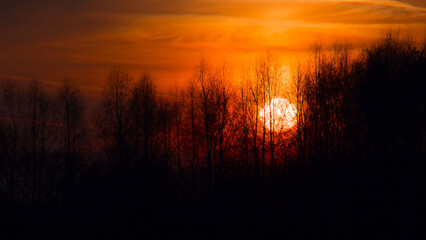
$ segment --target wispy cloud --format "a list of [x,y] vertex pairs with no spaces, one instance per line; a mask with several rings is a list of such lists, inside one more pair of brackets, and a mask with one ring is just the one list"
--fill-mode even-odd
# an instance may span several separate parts
[[124,63],[136,75],[138,71],[149,70],[156,74],[159,86],[166,86],[177,79],[185,80],[191,68],[201,53],[239,65],[243,61],[249,61],[253,55],[268,48],[275,49],[290,58],[305,50],[314,37],[320,37],[326,41],[337,39],[346,39],[359,42],[368,41],[376,37],[379,31],[391,25],[407,24],[424,34],[426,27],[426,11],[423,1],[409,0],[404,2],[394,1],[336,1],[324,0],[282,1],[238,0],[226,1],[188,0],[155,0],[143,1],[131,0],[115,1],[111,0],[65,1],[28,1],[9,1],[0,8],[0,72],[25,77],[38,76],[55,82],[67,75],[82,84],[99,86],[105,77],[110,66],[115,63]]

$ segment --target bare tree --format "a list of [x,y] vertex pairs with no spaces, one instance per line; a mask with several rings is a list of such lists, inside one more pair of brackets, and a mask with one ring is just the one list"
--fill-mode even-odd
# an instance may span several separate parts
[[216,124],[216,132],[218,144],[219,164],[218,168],[219,174],[223,174],[223,170],[224,164],[226,158],[225,154],[229,148],[231,137],[233,136],[231,126],[231,101],[234,97],[232,93],[231,84],[232,73],[230,69],[227,65],[223,64],[222,66],[216,69],[215,74],[215,85],[216,85],[214,90],[215,94],[214,99],[217,117]]
[[65,153],[64,166],[65,164],[65,187],[67,191],[71,191],[74,186],[78,166],[81,159],[81,154],[82,147],[85,142],[86,134],[86,129],[84,115],[84,107],[83,98],[78,88],[67,79],[65,79],[57,90],[56,97],[57,110],[57,115],[59,123],[61,136],[63,135],[61,147]]
[[248,177],[250,175],[249,160],[250,151],[249,149],[250,139],[249,110],[250,106],[249,101],[249,85],[248,87],[249,82],[248,78],[250,77],[250,72],[246,69],[242,69],[242,76],[239,82],[238,89],[238,103],[236,109],[237,114],[238,112],[238,123],[237,128],[241,130],[238,135],[241,137],[237,140],[242,143],[241,146],[241,157],[243,161],[246,165],[246,172]]
[[22,150],[21,147],[22,141],[21,136],[23,128],[24,108],[23,94],[13,82],[7,82],[2,86],[1,97],[2,103],[6,110],[6,116],[4,122],[4,131],[6,139],[7,139],[4,146],[5,152],[4,150],[6,181],[8,190],[13,202],[15,199],[16,187],[19,175],[18,170],[23,166],[19,166],[19,155]]
[[159,136],[160,139],[157,143],[161,142],[163,144],[157,144],[157,146],[161,146],[162,150],[162,157],[165,161],[164,165],[168,167],[170,163],[171,149],[170,150],[171,142],[171,134],[173,126],[173,122],[175,117],[174,106],[172,102],[166,97],[162,96],[158,98],[157,108],[157,112],[156,116],[158,123],[160,129],[157,129],[161,132],[162,136]]
[[[282,72],[278,60],[275,55],[268,51],[264,54],[261,55],[255,64],[254,68],[256,79],[259,85],[261,104],[263,108],[262,117],[263,118],[262,125],[262,176],[264,173],[266,160],[267,140],[269,144],[269,162],[271,173],[272,175],[274,172],[274,168],[276,163],[275,154],[275,138],[274,140],[275,132],[279,129],[275,129],[276,111],[273,111],[274,108],[273,103],[273,99],[279,96],[283,80],[281,78]],[[266,112],[267,107],[269,107],[270,111]],[[269,139],[266,139],[268,135]]]
[[306,100],[306,96],[304,95],[306,87],[306,84],[300,61],[293,70],[292,85],[292,93],[291,95],[294,99],[296,110],[296,116],[297,120],[296,129],[296,148],[298,158],[298,162],[299,166],[303,167],[305,163],[307,142],[307,125],[306,123],[307,119]]
[[29,127],[28,132],[30,135],[28,139],[31,147],[30,153],[31,159],[31,169],[29,169],[31,177],[30,181],[31,181],[29,196],[32,206],[38,198],[40,191],[42,174],[47,161],[47,148],[49,147],[47,141],[52,135],[48,133],[52,118],[51,111],[51,98],[46,94],[42,85],[37,79],[31,80],[31,82],[26,94],[27,106],[28,106],[27,111],[29,123]]
[[253,139],[252,150],[253,148],[254,162],[254,175],[257,180],[260,176],[260,161],[259,156],[258,139],[260,119],[259,113],[261,106],[261,84],[254,78],[248,78],[250,82],[248,83],[249,87],[250,97],[249,107],[250,105],[249,112],[250,118],[251,135]]
[[140,75],[139,79],[131,90],[131,93],[129,101],[130,110],[130,116],[134,142],[133,147],[137,153],[140,147],[142,150],[142,159],[152,164],[153,145],[154,143],[157,126],[157,108],[158,106],[156,89],[152,78],[149,74],[145,73]]
[[199,166],[199,140],[198,142],[199,136],[198,132],[199,126],[199,118],[198,109],[197,86],[194,78],[189,81],[189,82],[185,92],[185,95],[188,100],[186,112],[186,118],[187,126],[186,128],[190,134],[187,135],[187,141],[185,141],[186,149],[190,149],[190,151],[187,151],[187,155],[190,160],[191,168],[191,173],[192,187],[195,193],[196,181],[196,172]]
[[104,142],[104,146],[109,156],[113,157],[114,164],[117,164],[123,170],[129,168],[128,155],[127,153],[128,149],[127,143],[128,139],[128,123],[129,119],[128,114],[128,101],[130,93],[130,78],[127,71],[123,67],[115,65],[109,74],[106,87],[103,94],[103,101],[96,118],[96,123]]
[[203,134],[206,153],[207,165],[207,174],[208,184],[209,188],[213,187],[214,182],[213,175],[213,143],[214,145],[212,135],[213,125],[216,119],[214,119],[215,115],[215,111],[213,101],[213,88],[214,80],[212,77],[211,68],[210,64],[203,56],[196,67],[195,74],[194,78],[196,79],[197,83],[200,88],[199,96],[201,100],[201,111],[203,118]]
[[175,132],[175,148],[177,152],[176,151],[178,166],[178,174],[180,178],[182,174],[182,169],[183,165],[181,156],[182,154],[182,142],[183,132],[184,116],[185,104],[186,104],[184,100],[185,96],[185,92],[184,91],[178,92],[177,90],[172,94],[174,94],[174,98],[172,107],[173,109],[173,124],[175,129],[174,134]]

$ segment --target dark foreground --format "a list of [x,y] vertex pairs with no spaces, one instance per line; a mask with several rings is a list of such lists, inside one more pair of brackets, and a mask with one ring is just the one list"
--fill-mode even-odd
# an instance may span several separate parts
[[251,179],[225,178],[216,184],[214,190],[193,192],[184,196],[184,188],[176,195],[176,189],[166,185],[145,183],[143,178],[133,179],[127,187],[118,179],[100,180],[86,179],[79,192],[63,205],[35,206],[28,210],[17,204],[10,204],[2,198],[1,213],[2,239],[147,239],[256,239],[311,238],[322,239],[326,238],[347,239],[416,239],[426,237],[425,218],[425,177],[416,172],[424,166],[420,165],[418,169],[397,173],[367,169],[336,170],[325,173],[314,173],[307,170],[285,169],[282,178],[274,182],[266,180],[258,182]]

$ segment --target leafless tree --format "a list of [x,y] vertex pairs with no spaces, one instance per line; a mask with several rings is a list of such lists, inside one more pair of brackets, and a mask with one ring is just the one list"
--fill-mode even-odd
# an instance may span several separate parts
[[201,107],[201,111],[203,118],[203,135],[205,147],[205,151],[207,163],[207,176],[208,184],[209,188],[213,186],[214,182],[213,175],[213,143],[213,124],[216,122],[215,107],[213,100],[214,80],[215,80],[212,76],[212,72],[210,63],[203,57],[202,57],[199,62],[194,73],[194,77],[200,89],[199,94],[200,101]]
[[292,91],[291,95],[294,99],[296,110],[297,123],[296,124],[296,144],[298,160],[298,164],[303,167],[305,163],[307,142],[307,127],[306,122],[307,124],[306,96],[304,95],[306,87],[305,79],[301,64],[300,65],[300,61],[295,67],[292,72],[293,73],[292,80],[292,86],[291,84]]
[[174,146],[176,150],[177,161],[178,165],[178,174],[181,178],[183,165],[181,156],[182,154],[182,143],[184,118],[184,111],[186,106],[185,105],[186,103],[184,99],[185,97],[185,92],[176,90],[173,93],[174,96],[172,108],[173,108],[172,113],[173,111],[173,125],[175,129],[174,131],[175,135],[175,142]]
[[192,187],[195,193],[197,171],[200,165],[199,160],[199,132],[200,124],[198,107],[197,88],[197,83],[193,77],[189,82],[185,92],[185,97],[187,101],[185,113],[185,119],[187,132],[190,132],[186,136],[186,141],[184,141],[185,149],[190,149],[190,151],[186,151],[186,155],[189,160],[190,158],[191,170],[191,177]]
[[82,149],[85,143],[86,137],[86,128],[84,114],[84,105],[83,98],[78,88],[67,79],[65,79],[57,90],[56,96],[57,112],[56,116],[59,123],[59,131],[62,138],[61,148],[65,155],[64,163],[65,171],[65,188],[69,193],[73,189],[77,172],[81,159]]
[[232,86],[231,85],[232,73],[230,69],[227,65],[224,64],[220,67],[216,68],[214,75],[215,83],[214,96],[214,100],[216,111],[217,117],[215,130],[216,132],[218,149],[217,149],[219,157],[218,168],[219,174],[222,174],[225,160],[226,158],[225,154],[229,148],[230,142],[233,136],[232,131],[232,118],[233,114],[231,111],[231,100],[234,99]]
[[131,126],[133,134],[133,148],[137,153],[139,148],[142,149],[141,156],[136,155],[148,163],[152,163],[153,146],[157,127],[157,95],[154,83],[152,77],[146,73],[140,75],[139,79],[131,90],[131,94],[129,99]]
[[4,131],[6,139],[4,147],[5,169],[5,180],[7,184],[9,194],[13,202],[15,199],[16,187],[19,175],[18,171],[23,168],[19,164],[20,153],[22,152],[22,137],[24,113],[24,102],[23,93],[13,82],[7,82],[2,86],[1,95],[2,104],[5,108],[6,112],[6,116],[4,120]]
[[37,201],[42,182],[42,175],[48,159],[48,149],[50,146],[47,141],[53,135],[50,134],[52,118],[52,103],[49,95],[45,91],[41,83],[37,79],[33,79],[30,84],[27,90],[26,99],[28,108],[27,109],[27,115],[29,123],[28,129],[29,137],[28,137],[30,149],[29,150],[31,158],[31,162],[29,172],[32,179],[27,179],[32,183],[26,186],[31,189],[28,196],[32,206]]
[[127,71],[122,66],[115,65],[109,74],[107,81],[107,85],[103,93],[103,101],[99,108],[96,118],[96,125],[103,140],[105,149],[109,156],[113,157],[112,161],[116,164],[123,170],[129,167],[129,161],[127,141],[128,141],[128,123],[129,119],[128,114],[129,111],[128,106],[128,102],[130,95],[130,78]]
[[[269,150],[269,162],[271,173],[273,176],[276,162],[275,155],[275,132],[279,129],[275,129],[276,111],[272,111],[273,107],[273,99],[280,96],[282,85],[283,83],[281,67],[276,56],[268,51],[266,53],[261,55],[257,60],[254,67],[254,72],[260,95],[260,103],[263,110],[262,114],[263,118],[262,125],[262,175],[264,175],[267,154],[266,151]],[[271,111],[267,112],[266,113],[267,105]],[[269,122],[265,120],[269,118]],[[269,142],[268,146],[265,145]]]
[[240,80],[238,84],[238,103],[236,109],[237,114],[238,112],[238,123],[237,128],[240,129],[238,136],[240,136],[237,141],[241,142],[241,158],[245,163],[247,176],[251,175],[250,174],[249,161],[250,163],[250,120],[249,122],[250,114],[250,110],[249,93],[250,95],[249,89],[249,85],[250,81],[247,79],[250,78],[250,71],[243,67],[242,71],[242,75]]

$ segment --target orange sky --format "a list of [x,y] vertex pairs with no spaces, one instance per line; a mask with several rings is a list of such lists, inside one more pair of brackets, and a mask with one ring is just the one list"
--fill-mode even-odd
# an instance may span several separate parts
[[216,62],[226,62],[238,70],[242,64],[248,64],[261,52],[269,49],[277,53],[284,64],[289,64],[304,55],[309,45],[316,38],[324,42],[339,40],[348,40],[358,46],[366,43],[378,37],[381,31],[390,26],[409,26],[419,38],[424,38],[426,33],[426,1],[421,0],[397,1],[357,1],[317,0],[303,1],[252,0],[248,1],[238,0],[217,1],[195,0],[153,0],[145,1],[129,0],[115,1],[111,0],[65,1],[46,0],[42,1],[22,0],[24,1],[10,1],[0,8],[0,78],[24,81],[36,77],[48,83],[55,84],[66,76],[70,78],[88,93],[100,90],[112,65],[117,63],[125,65],[135,78],[141,71],[148,71],[153,74],[161,91],[166,91],[176,84],[183,85],[190,75],[195,64],[202,54]]

